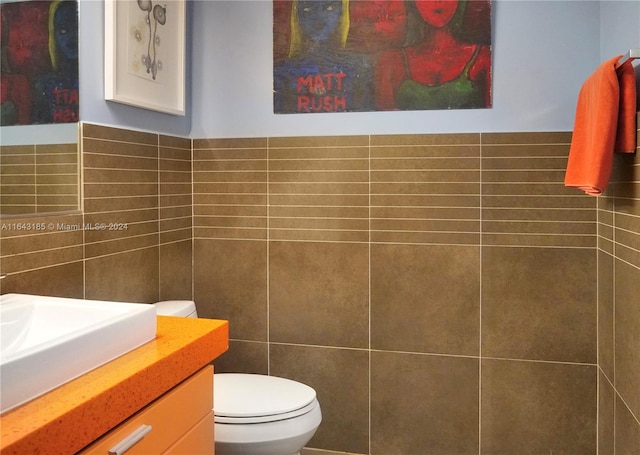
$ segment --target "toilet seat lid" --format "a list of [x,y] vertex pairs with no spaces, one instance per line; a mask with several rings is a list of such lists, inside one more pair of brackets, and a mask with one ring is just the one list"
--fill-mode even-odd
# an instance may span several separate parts
[[214,374],[214,415],[220,417],[247,418],[273,416],[279,416],[306,407],[316,400],[316,393],[314,389],[304,384],[284,378],[254,374],[225,373],[221,374]]

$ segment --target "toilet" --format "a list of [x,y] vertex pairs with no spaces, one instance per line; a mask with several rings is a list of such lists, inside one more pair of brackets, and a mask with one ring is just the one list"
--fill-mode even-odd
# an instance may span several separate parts
[[[214,374],[214,393],[215,451],[216,455],[299,455],[300,451],[314,435],[322,420],[321,409],[314,389],[302,383],[283,378],[256,374],[232,373]],[[157,315],[184,317],[197,317],[194,301],[173,300],[155,303]]]

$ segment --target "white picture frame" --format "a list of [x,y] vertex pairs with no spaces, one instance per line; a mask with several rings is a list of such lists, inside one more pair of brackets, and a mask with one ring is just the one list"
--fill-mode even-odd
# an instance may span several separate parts
[[112,101],[174,115],[185,116],[185,84],[186,0],[105,0],[105,100]]

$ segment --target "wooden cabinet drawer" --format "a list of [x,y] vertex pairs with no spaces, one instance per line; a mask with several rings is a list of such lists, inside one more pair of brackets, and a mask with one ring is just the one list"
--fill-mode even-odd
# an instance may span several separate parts
[[214,428],[215,424],[214,417],[214,413],[212,412],[203,419],[194,427],[179,441],[163,455],[214,455]]
[[[126,455],[161,454],[173,446],[189,433],[194,426],[199,426],[213,410],[213,368],[209,366],[192,376],[99,439],[82,451],[80,455],[108,455],[111,449],[144,425],[153,427],[146,435],[126,451]],[[211,438],[210,446],[213,446],[213,438]],[[210,431],[214,431],[212,422]]]

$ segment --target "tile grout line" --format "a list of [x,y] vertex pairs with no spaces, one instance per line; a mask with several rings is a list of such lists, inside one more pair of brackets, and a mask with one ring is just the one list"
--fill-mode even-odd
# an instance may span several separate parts
[[162,269],[161,240],[161,197],[162,173],[161,158],[160,133],[157,133],[156,136],[157,182],[156,212],[157,224],[157,235],[158,263],[157,265],[158,269],[157,300],[162,301],[162,287],[161,283]]
[[[514,362],[537,363],[559,365],[584,366],[597,367],[596,363],[565,361],[559,360],[526,359],[511,357],[498,357],[488,356],[480,357],[476,355],[449,354],[445,353],[409,351],[394,350],[376,349],[370,349],[371,352],[398,354],[434,357],[443,357],[499,361]],[[330,349],[357,351],[365,352],[370,350],[365,347],[355,347],[331,345],[326,345],[299,343],[278,342],[272,342],[273,345],[286,346],[315,347]],[[266,343],[258,341],[229,338],[236,341],[241,341],[249,343]]]
[[270,138],[266,137],[266,174],[265,178],[266,182],[266,252],[266,326],[267,348],[267,374],[271,375],[271,359],[270,324],[270,240],[270,187],[269,189],[270,175]]
[[372,453],[372,410],[371,406],[372,396],[372,352],[371,333],[372,304],[371,271],[371,146],[371,134],[368,137],[368,158],[367,162],[368,166],[368,246],[368,304],[368,388],[368,453]]
[[600,338],[599,334],[600,320],[599,314],[600,302],[600,265],[599,242],[600,237],[599,232],[600,217],[598,200],[595,204],[596,218],[596,246],[595,250],[596,254],[596,376],[597,374],[596,383],[596,454],[600,453],[599,442],[600,413],[599,408],[601,388],[600,371]]
[[194,156],[195,140],[190,138],[190,175],[191,197],[191,211],[190,209],[191,217],[191,298],[195,303],[195,243],[196,239],[195,232],[195,212],[194,214],[195,204],[193,203],[194,187],[194,173],[195,163]]
[[[84,124],[80,122],[79,129],[79,174],[80,178],[79,199],[79,204],[81,212],[80,215],[83,227],[86,223],[85,218],[86,214],[84,204],[85,173],[84,170],[84,143],[85,139],[84,130]],[[86,233],[83,228],[82,237],[82,295],[85,300],[87,298],[86,291],[87,287],[86,270]]]
[[482,151],[483,139],[481,132],[478,140],[480,140],[479,153],[479,241],[479,322],[479,338],[478,355],[479,353],[478,367],[478,451],[479,455],[482,455],[482,285],[483,281],[482,276],[482,263],[483,241],[483,211],[482,200],[483,190],[482,185],[483,181],[482,156]]
[[612,203],[613,204],[612,211],[612,247],[613,251],[611,284],[612,286],[612,293],[611,297],[612,301],[612,333],[613,351],[612,355],[613,359],[613,389],[614,393],[613,408],[613,437],[614,455],[616,451],[616,421],[617,401],[616,397],[619,395],[616,385],[616,303],[616,294],[615,289],[617,254],[618,250],[616,242],[616,198],[614,192]]

